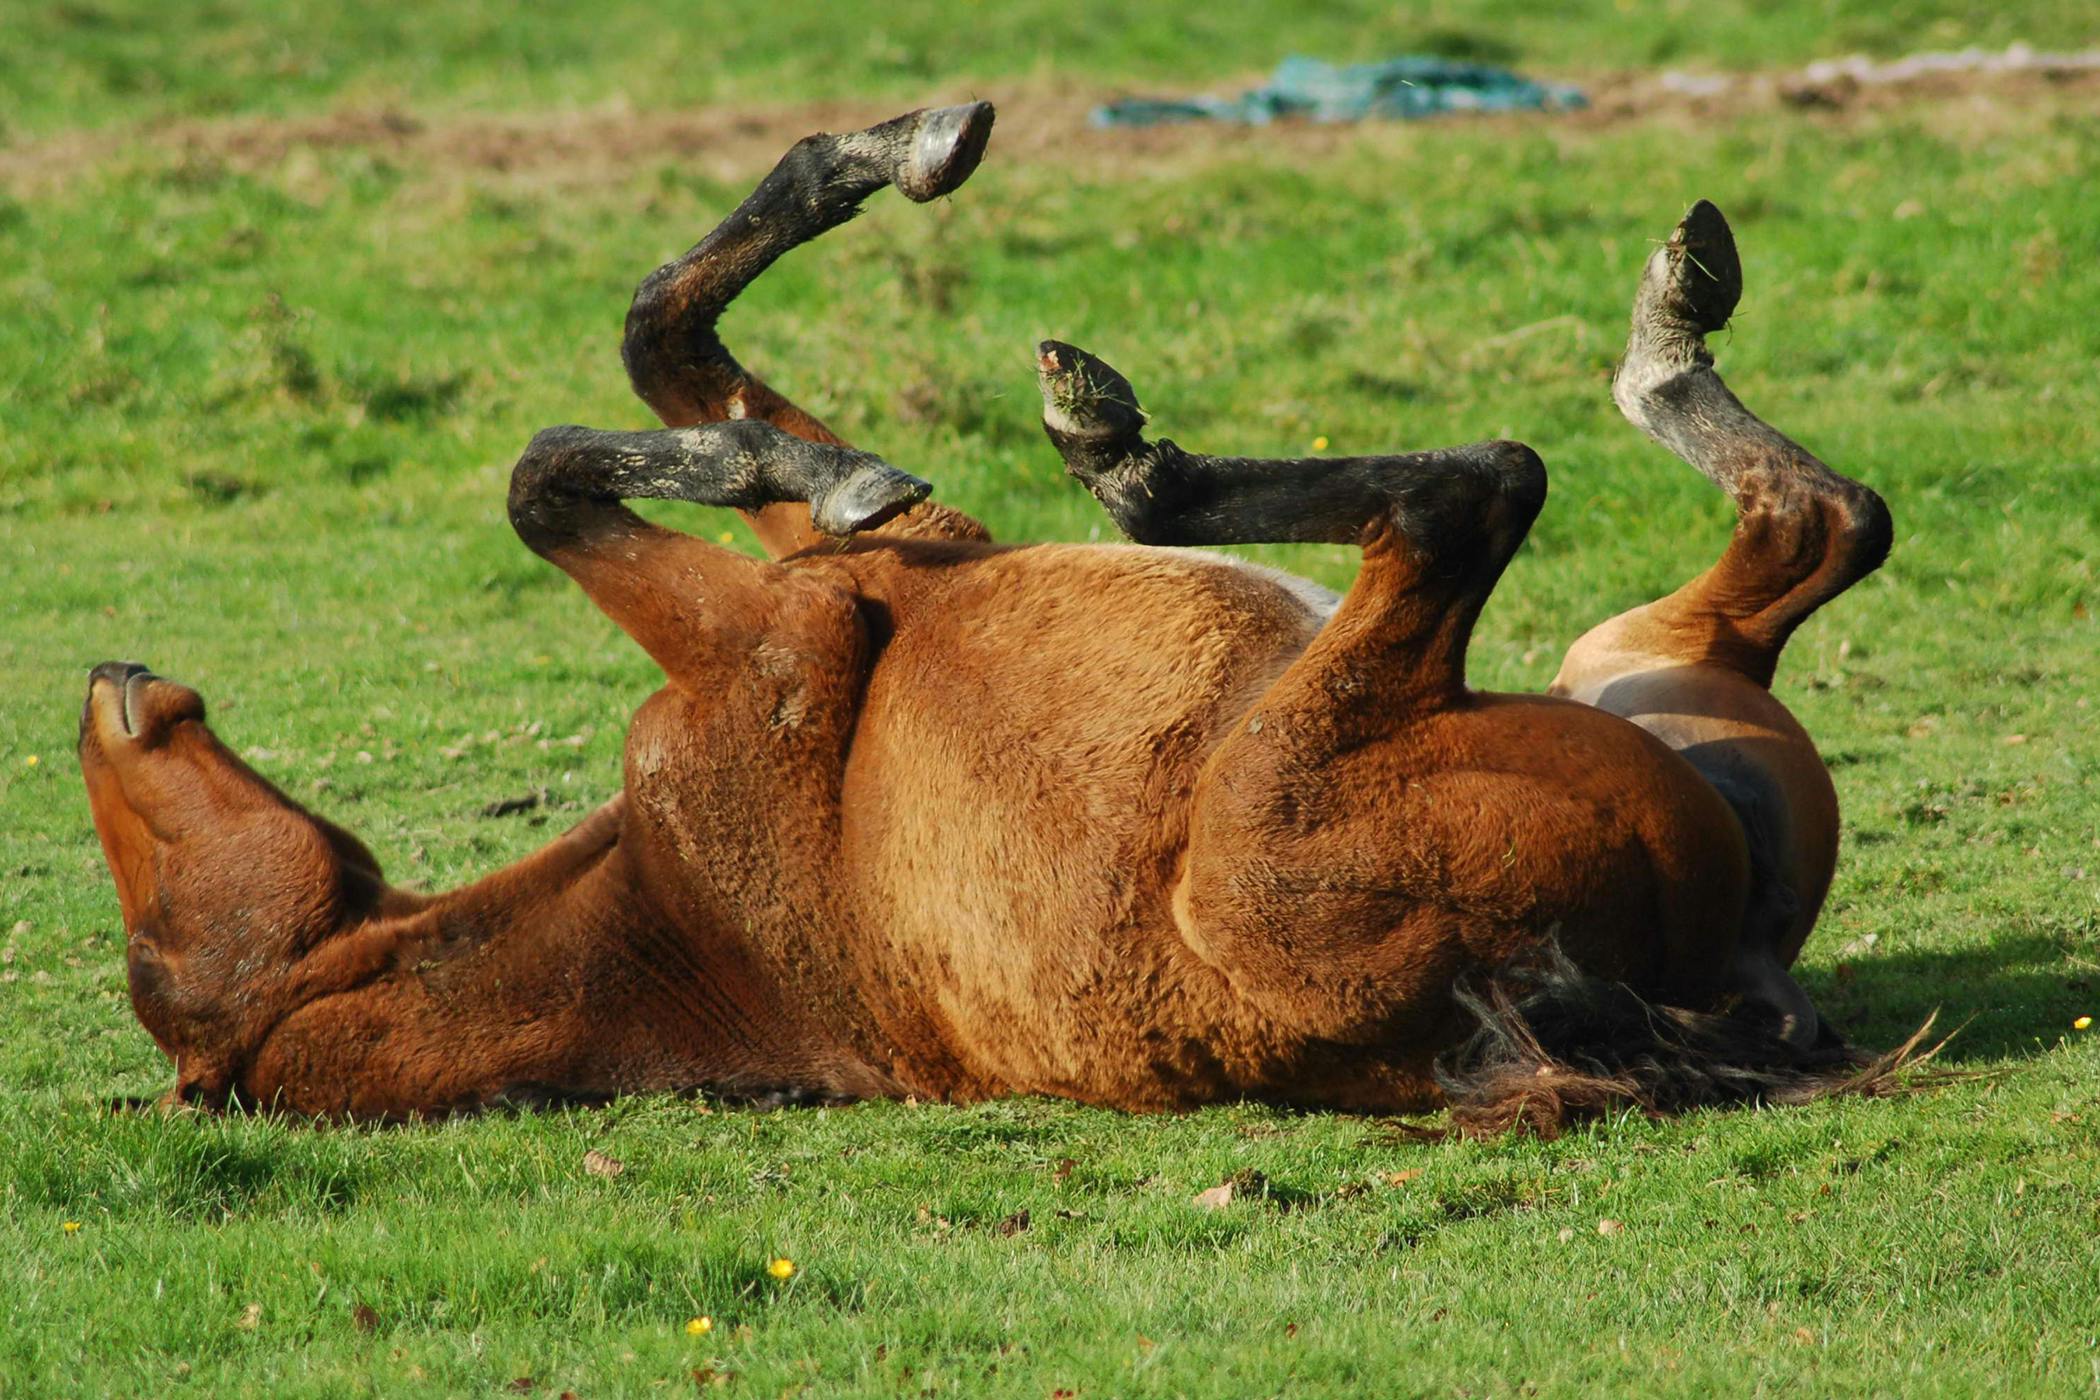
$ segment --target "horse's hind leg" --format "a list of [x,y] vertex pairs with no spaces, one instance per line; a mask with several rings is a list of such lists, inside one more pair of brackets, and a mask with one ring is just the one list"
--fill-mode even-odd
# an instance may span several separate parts
[[1808,736],[1769,689],[1781,651],[1794,630],[1814,611],[1878,567],[1891,544],[1891,519],[1878,494],[1831,469],[1745,408],[1716,373],[1704,336],[1726,324],[1741,292],[1741,270],[1732,234],[1718,210],[1702,200],[1649,259],[1637,293],[1627,354],[1614,381],[1614,397],[1630,421],[1728,492],[1739,512],[1732,540],[1716,564],[1672,594],[1594,627],[1569,650],[1553,690],[1623,716],[1655,733],[1713,781],[1742,817],[1758,877],[1735,977],[1745,998],[1767,1006],[1792,1040],[1807,1043],[1819,1032],[1809,1000],[1785,973],[1812,927],[1834,872],[1839,825],[1834,787]]
[[790,436],[769,424],[748,421],[639,432],[612,432],[573,427],[550,428],[536,435],[512,471],[509,516],[523,542],[576,579],[593,601],[652,655],[674,683],[706,692],[742,666],[756,642],[792,624],[822,632],[835,646],[811,644],[803,653],[814,658],[857,645],[858,621],[850,598],[801,572],[646,522],[621,502],[630,498],[674,499],[755,511],[780,502],[807,503],[805,513],[826,536],[842,536],[877,526],[923,500],[931,488],[868,453]]
[[[818,442],[838,443],[830,429],[745,369],[724,346],[717,332],[718,319],[733,300],[783,254],[858,215],[862,201],[890,185],[917,203],[951,193],[968,179],[982,157],[994,121],[991,104],[979,103],[910,113],[856,133],[812,135],[797,143],[741,205],[686,254],[659,268],[640,284],[628,313],[622,352],[634,389],[670,427],[745,418],[769,422],[788,433]],[[768,552],[778,558],[821,541],[799,503],[781,502],[746,512]],[[893,529],[961,538],[986,538],[981,525],[930,501],[904,514]]]
[[[1544,468],[1528,447],[1507,442],[1388,457],[1270,461],[1205,456],[1141,436],[1144,418],[1124,377],[1088,353],[1051,342],[1040,348],[1046,429],[1068,465],[1130,537],[1149,544],[1202,545],[1277,539],[1358,543],[1364,555],[1359,576],[1327,624],[1222,736],[1197,778],[1175,908],[1182,937],[1267,1023],[1330,1045],[1368,1046],[1419,1065],[1457,1026],[1450,982],[1577,912],[1563,932],[1571,953],[1606,972],[1632,974],[1608,939],[1645,940],[1649,923],[1689,922],[1629,853],[1620,816],[1523,771],[1537,753],[1557,752],[1564,740],[1486,718],[1464,683],[1465,650],[1475,618],[1545,499]],[[1435,1093],[1427,1080],[1380,1087],[1336,1081],[1315,1096],[1335,1103],[1424,1102]],[[1741,909],[1724,860],[1741,845],[1717,799],[1686,784],[1728,846],[1708,883],[1716,902]],[[1646,752],[1638,737],[1574,711],[1581,727]],[[1629,811],[1647,796],[1638,774],[1621,794]],[[1489,747],[1536,744],[1534,753],[1479,754],[1484,735]],[[1567,720],[1573,707],[1542,707],[1541,725]]]
[[1614,379],[1614,399],[1631,422],[1724,489],[1738,506],[1738,522],[1731,545],[1713,567],[1671,595],[1629,615],[1642,618],[1643,643],[1682,661],[1721,666],[1768,688],[1784,643],[1810,614],[1880,566],[1890,546],[1892,529],[1887,507],[1873,490],[1837,473],[1744,407],[1715,371],[1705,335],[1724,326],[1741,293],[1741,268],[1731,231],[1716,207],[1702,200],[1691,209],[1668,241],[1649,258],[1637,296],[1627,354]]

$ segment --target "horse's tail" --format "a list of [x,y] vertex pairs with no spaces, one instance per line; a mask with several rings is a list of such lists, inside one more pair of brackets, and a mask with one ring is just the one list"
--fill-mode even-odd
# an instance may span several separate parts
[[1539,955],[1508,967],[1482,987],[1459,987],[1457,998],[1478,1024],[1472,1035],[1438,1060],[1437,1073],[1456,1133],[1477,1138],[1527,1131],[1550,1140],[1575,1123],[1628,1111],[1659,1117],[1710,1106],[1753,1104],[1791,1105],[1837,1095],[1879,1096],[1916,1086],[1918,1071],[1946,1042],[1927,1042],[1937,1013],[1897,1048],[1877,1055],[1850,1045],[1828,1030],[1806,1049],[1787,1042],[1769,1019],[1750,1010],[1710,1014],[1650,1003],[1626,984],[1585,973],[1551,944]]

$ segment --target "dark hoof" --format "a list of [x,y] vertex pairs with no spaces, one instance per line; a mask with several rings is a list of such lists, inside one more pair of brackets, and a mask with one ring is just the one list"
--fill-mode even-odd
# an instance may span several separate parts
[[989,102],[976,102],[927,111],[922,115],[912,145],[894,182],[897,189],[913,202],[925,202],[950,193],[963,184],[980,164],[994,123],[994,109]]
[[1048,339],[1038,346],[1038,377],[1043,400],[1045,425],[1057,436],[1094,441],[1125,439],[1137,435],[1148,420],[1130,383],[1121,373],[1088,351]]
[[1729,225],[1716,206],[1702,199],[1691,207],[1666,244],[1665,284],[1658,289],[1670,314],[1690,323],[1703,333],[1723,328],[1734,311],[1742,291],[1742,274],[1738,253]]
[[899,470],[871,456],[811,503],[811,520],[818,530],[836,538],[875,528],[927,498],[933,488],[930,483]]

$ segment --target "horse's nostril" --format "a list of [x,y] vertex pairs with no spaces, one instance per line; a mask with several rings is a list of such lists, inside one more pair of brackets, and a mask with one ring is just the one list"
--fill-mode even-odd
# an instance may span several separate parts
[[90,669],[88,693],[83,709],[83,725],[90,721],[95,708],[100,687],[105,683],[116,687],[118,708],[116,717],[126,734],[137,734],[138,702],[143,683],[155,679],[154,675],[145,665],[130,661],[106,661]]
[[142,714],[140,703],[145,685],[152,679],[152,674],[142,667],[126,678],[122,691],[122,721],[127,732],[135,736],[140,734]]
[[132,661],[106,661],[91,668],[89,675],[91,689],[95,682],[105,680],[118,685],[125,685],[136,676],[153,674],[143,664]]

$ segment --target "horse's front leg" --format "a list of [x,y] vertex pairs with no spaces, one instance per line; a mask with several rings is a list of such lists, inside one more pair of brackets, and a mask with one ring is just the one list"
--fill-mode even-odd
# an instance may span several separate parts
[[[900,1064],[896,1050],[937,1043],[905,997],[891,990],[866,941],[855,939],[851,882],[840,878],[841,790],[872,656],[868,605],[847,571],[822,554],[762,561],[644,521],[620,502],[641,496],[758,510],[776,502],[809,502],[808,517],[834,538],[875,526],[926,498],[927,484],[863,452],[793,437],[765,423],[749,421],[630,433],[559,427],[539,433],[513,471],[509,514],[524,542],[572,576],[599,607],[656,658],[671,683],[637,711],[626,742],[627,819],[620,843],[652,914],[622,932],[639,976],[656,977],[698,947],[711,970],[745,989],[694,1011],[694,1025],[718,1028],[749,1050],[803,1043],[813,1060],[767,1070],[776,1082],[869,1085],[870,1067]],[[743,1004],[772,1006],[767,1025],[737,1021]]]
[[630,433],[561,426],[538,433],[512,471],[509,517],[524,543],[568,573],[605,612],[659,662],[673,683],[712,693],[757,644],[789,625],[816,629],[841,641],[859,628],[852,600],[836,587],[783,564],[756,559],[650,523],[621,503],[632,498],[672,499],[755,511],[779,502],[808,502],[810,519],[829,536],[842,537],[874,527],[927,497],[929,485],[862,451],[794,437],[764,422],[744,421]]
[[1880,565],[1893,539],[1890,512],[1875,491],[1835,471],[1744,406],[1716,372],[1706,336],[1726,325],[1742,291],[1742,270],[1732,232],[1717,208],[1701,200],[1649,259],[1636,294],[1628,350],[1614,380],[1614,397],[1631,422],[1729,493],[1738,510],[1735,532],[1717,562],[1673,593],[1598,624],[1570,647],[1553,690],[1628,718],[1680,753],[1725,795],[1744,823],[1756,871],[1756,889],[1732,979],[1747,1002],[1762,1008],[1801,1049],[1815,1045],[1825,1030],[1808,995],[1787,973],[1813,927],[1833,878],[1840,836],[1836,788],[1809,736],[1770,687],[1783,647],[1798,625]]
[[[863,201],[890,186],[919,203],[952,193],[974,173],[988,142],[995,115],[989,103],[980,103],[912,112],[858,132],[810,135],[795,144],[744,202],[691,249],[644,279],[628,311],[622,352],[635,392],[670,426],[743,419],[767,421],[799,437],[830,443],[840,441],[826,425],[746,369],[722,343],[717,322],[730,303],[784,254],[857,216]],[[767,552],[778,558],[821,542],[822,529],[794,499],[744,509]],[[983,526],[948,507],[926,501],[891,524],[893,532],[966,539],[988,538]]]

